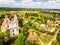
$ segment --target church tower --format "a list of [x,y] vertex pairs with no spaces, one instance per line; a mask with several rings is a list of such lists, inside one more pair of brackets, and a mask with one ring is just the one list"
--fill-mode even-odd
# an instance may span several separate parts
[[8,16],[6,14],[5,16],[5,19],[6,25],[9,21]]
[[18,15],[14,14],[14,21],[17,21],[17,16]]

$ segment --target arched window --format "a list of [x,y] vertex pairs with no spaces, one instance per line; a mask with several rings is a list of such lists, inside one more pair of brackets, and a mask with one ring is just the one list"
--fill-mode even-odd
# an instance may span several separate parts
[[9,28],[9,25],[7,25],[7,28]]

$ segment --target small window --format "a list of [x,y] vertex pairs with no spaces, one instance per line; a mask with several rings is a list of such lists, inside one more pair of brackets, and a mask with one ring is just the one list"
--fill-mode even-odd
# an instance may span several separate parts
[[6,26],[9,28],[9,25]]
[[13,35],[15,35],[14,32]]
[[12,35],[16,35],[14,33],[14,30],[12,30]]
[[13,32],[15,31],[13,30],[12,30]]
[[8,21],[9,20],[5,21],[8,22]]
[[17,22],[16,25],[17,27]]
[[18,29],[15,30],[18,31]]

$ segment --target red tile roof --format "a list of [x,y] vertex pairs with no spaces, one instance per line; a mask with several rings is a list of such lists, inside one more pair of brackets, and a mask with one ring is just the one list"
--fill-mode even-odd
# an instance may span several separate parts
[[37,39],[38,36],[36,35],[29,35],[27,39],[29,40],[33,39]]
[[46,37],[47,35],[47,33],[43,33],[42,36],[42,37]]

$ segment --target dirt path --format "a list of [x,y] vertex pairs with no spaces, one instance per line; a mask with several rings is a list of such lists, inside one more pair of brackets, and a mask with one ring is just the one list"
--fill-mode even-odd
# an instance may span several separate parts
[[40,39],[39,40],[41,44],[41,45],[45,45]]
[[57,35],[59,31],[58,29],[54,37],[47,45],[51,45],[52,41],[55,40],[56,40]]

